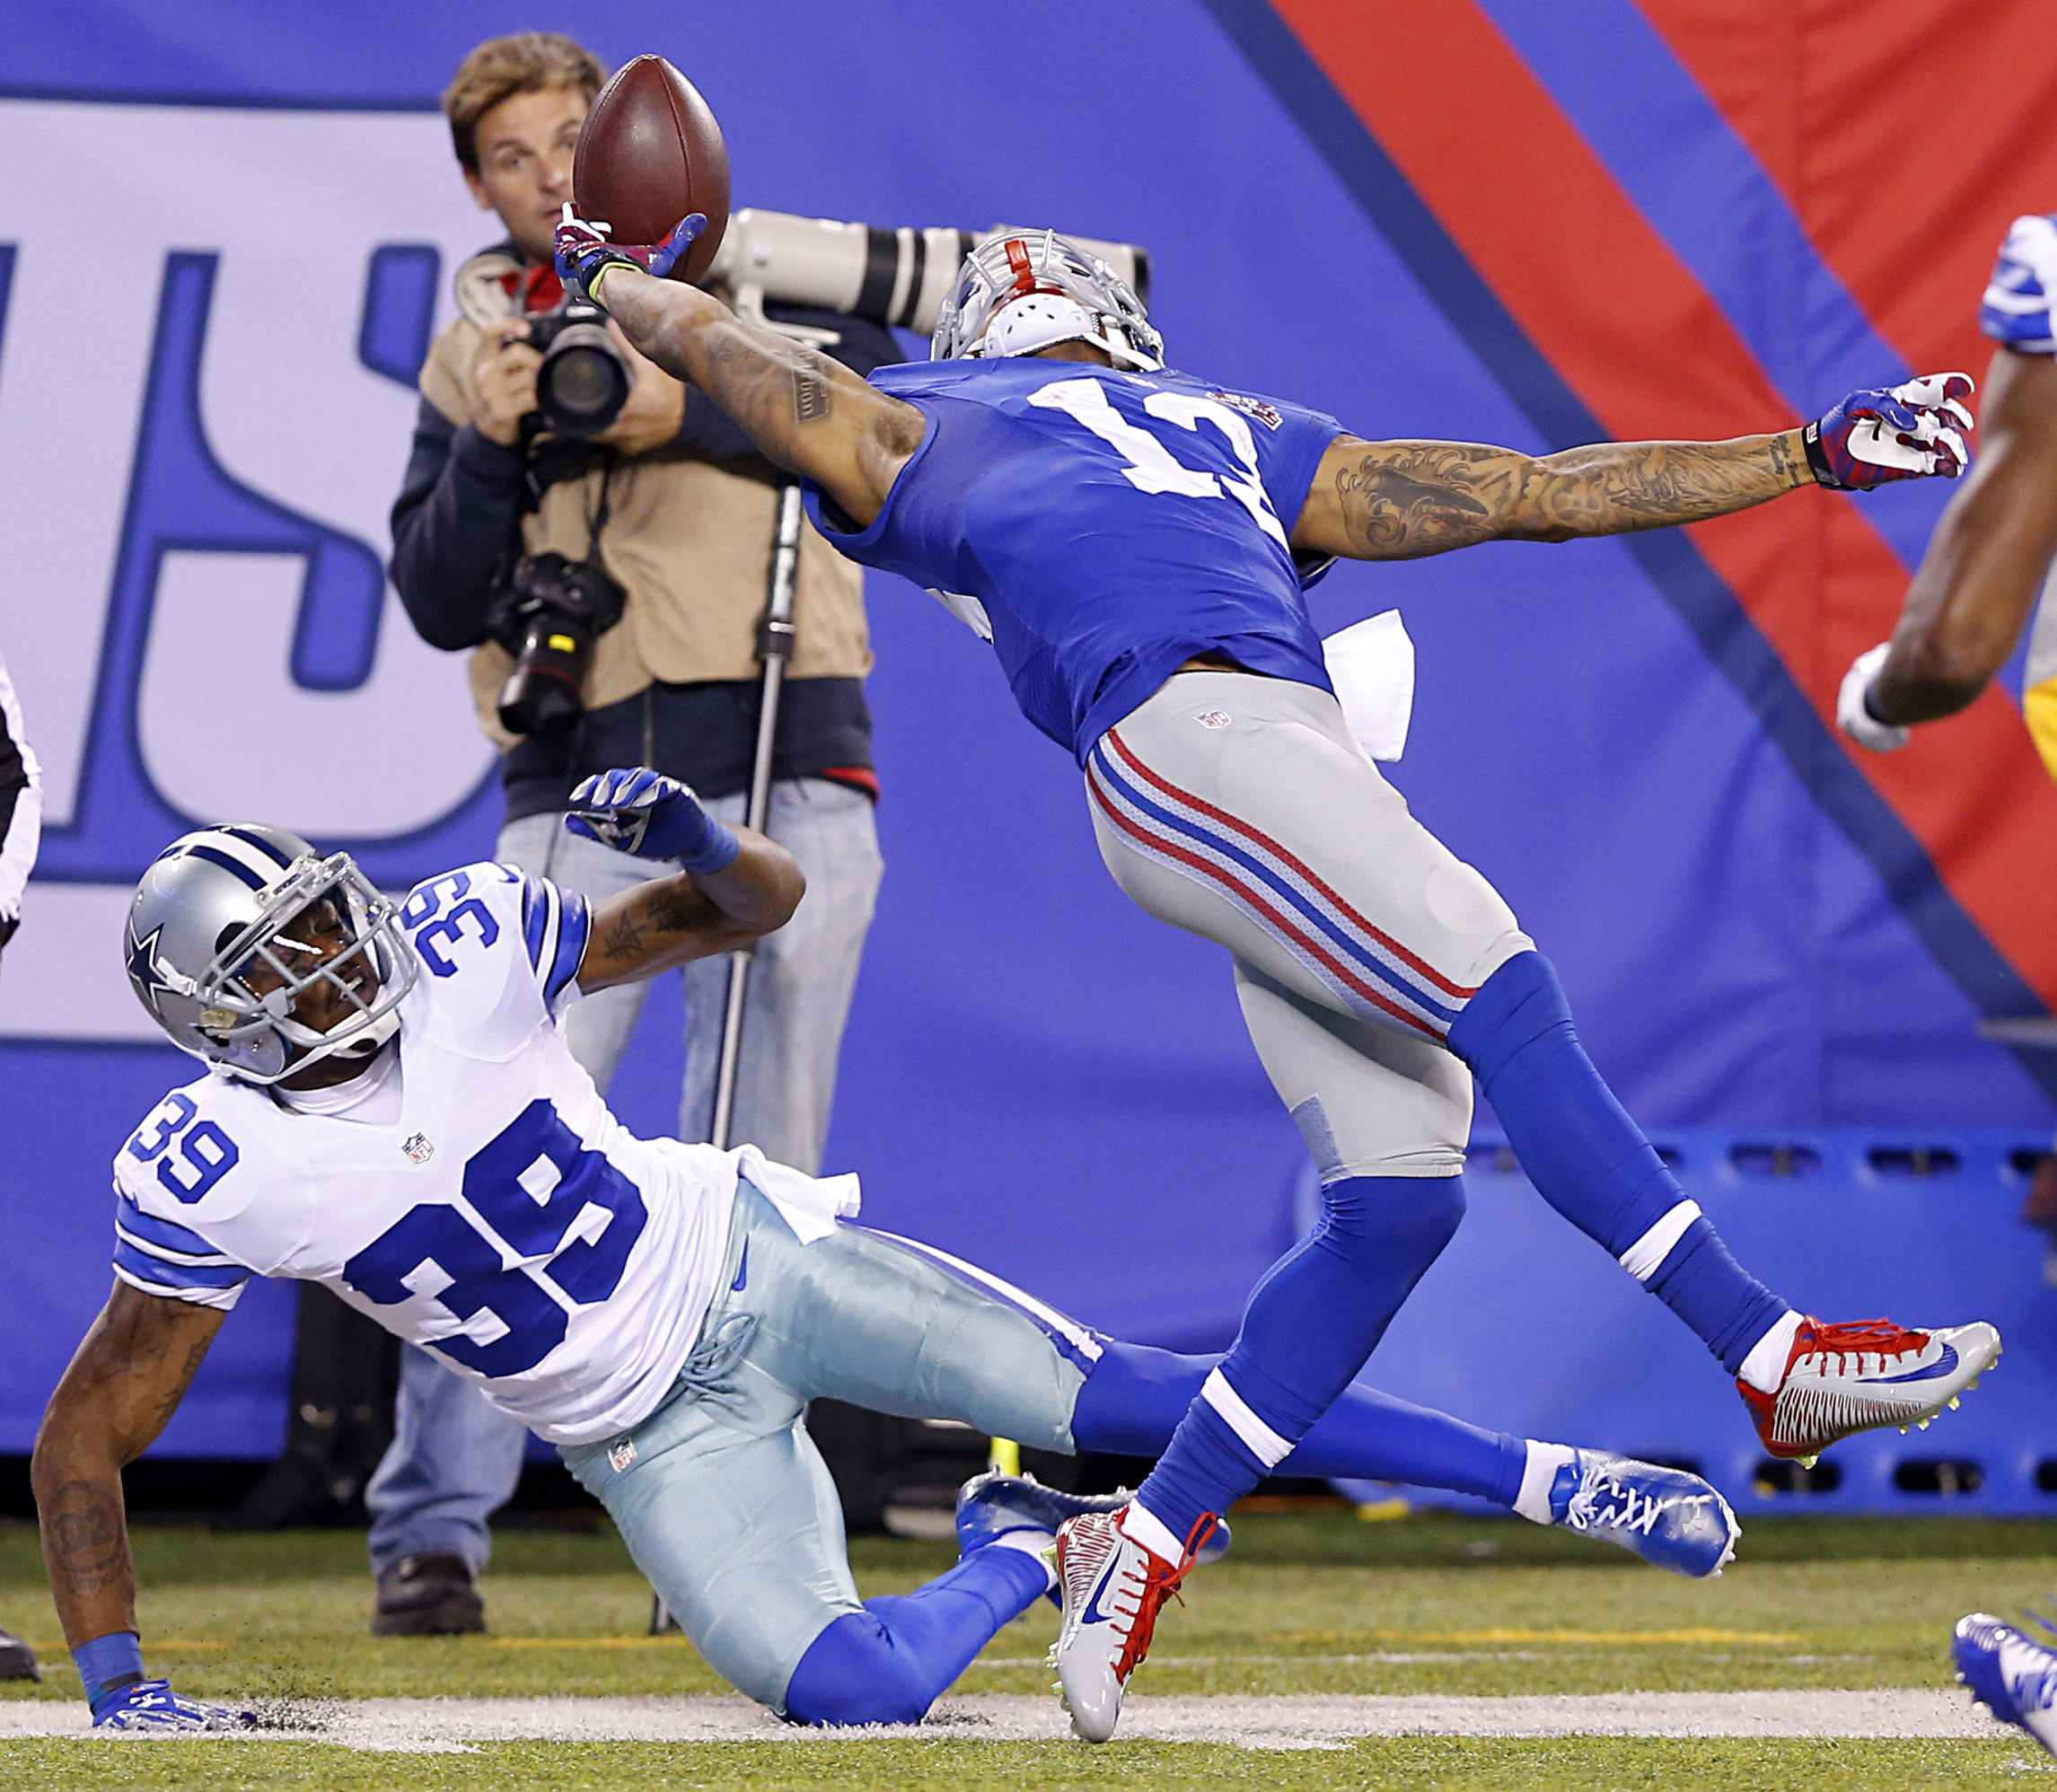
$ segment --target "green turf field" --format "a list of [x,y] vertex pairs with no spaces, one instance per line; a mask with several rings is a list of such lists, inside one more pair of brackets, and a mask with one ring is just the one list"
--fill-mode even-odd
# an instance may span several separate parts
[[[1948,1627],[1974,1606],[2007,1611],[2057,1585],[2057,1524],[1790,1521],[1751,1525],[1744,1560],[1712,1585],[1679,1583],[1613,1550],[1518,1523],[1426,1518],[1366,1525],[1347,1514],[1240,1517],[1232,1558],[1191,1577],[1186,1608],[1170,1612],[1136,1690],[1153,1694],[1481,1694],[1946,1686]],[[935,1742],[480,1744],[473,1752],[394,1756],[303,1743],[0,1743],[0,1786],[451,1788],[784,1785],[826,1779],[859,1787],[1666,1787],[2019,1785],[2019,1773],[2049,1766],[2037,1751],[1996,1734],[1992,1742],[1376,1739],[1317,1750],[1251,1751],[1205,1744]],[[485,1586],[493,1635],[479,1639],[374,1641],[360,1537],[323,1532],[218,1538],[195,1529],[139,1533],[145,1644],[151,1664],[195,1695],[253,1699],[714,1692],[721,1686],[682,1640],[643,1638],[648,1595],[612,1534],[508,1533]],[[28,1528],[0,1528],[0,1617],[55,1659],[45,1686],[0,1689],[0,1698],[75,1699]],[[998,1637],[958,1691],[1042,1694],[1055,1614],[1042,1607]],[[853,1551],[866,1593],[904,1590],[954,1558],[947,1545],[863,1539]]]

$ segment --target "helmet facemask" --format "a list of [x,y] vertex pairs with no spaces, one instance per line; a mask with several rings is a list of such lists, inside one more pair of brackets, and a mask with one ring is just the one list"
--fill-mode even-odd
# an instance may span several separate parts
[[[280,882],[264,891],[255,919],[221,929],[211,962],[173,994],[189,999],[188,1029],[172,1033],[178,1042],[246,1081],[273,1084],[331,1057],[369,1059],[398,1031],[400,1005],[418,975],[412,954],[399,932],[394,905],[368,881],[347,853],[320,858],[311,854],[294,861]],[[309,1024],[297,1013],[308,995],[323,989],[345,1012],[323,1032]]]
[[[1162,339],[1133,291],[1105,262],[1051,232],[996,234],[968,255],[950,296],[942,307],[932,342],[932,359],[1031,354],[1064,341],[1086,341],[1103,348],[1117,367],[1155,372],[1162,368]],[[998,328],[1018,300],[1044,313],[1017,329]]]

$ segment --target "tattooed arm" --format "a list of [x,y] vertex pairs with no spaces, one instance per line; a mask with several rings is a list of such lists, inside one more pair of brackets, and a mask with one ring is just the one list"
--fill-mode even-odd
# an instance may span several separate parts
[[1713,518],[1752,506],[1813,482],[1798,429],[1721,443],[1597,444],[1540,458],[1478,444],[1409,441],[1373,443],[1339,435],[1323,459],[1292,539],[1295,549],[1370,560],[1419,558],[1495,540],[1559,540],[1653,529]]
[[47,1568],[68,1647],[118,1631],[135,1629],[135,1576],[127,1528],[120,1470],[156,1439],[180,1404],[226,1314],[224,1311],[144,1294],[120,1282],[81,1345],[48,1404],[34,1448],[31,1473]]
[[741,826],[734,830],[743,845],[741,854],[720,873],[680,873],[632,887],[595,909],[576,981],[585,992],[647,979],[688,962],[734,950],[783,926],[796,908],[806,883],[789,852],[760,833]]
[[702,390],[778,465],[813,480],[861,527],[875,519],[894,480],[922,439],[925,421],[916,408],[885,395],[831,358],[768,327],[747,322],[710,294],[618,263],[606,268],[594,294],[637,349],[660,367]]

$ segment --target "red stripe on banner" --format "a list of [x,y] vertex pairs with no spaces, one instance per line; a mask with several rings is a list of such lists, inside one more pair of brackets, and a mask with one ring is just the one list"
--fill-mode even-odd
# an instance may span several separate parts
[[[1615,438],[1725,439],[1798,422],[1711,297],[1643,217],[1499,30],[1470,0],[1275,0],[1278,10],[1539,349]],[[1958,718],[1921,730],[1910,748],[1888,758],[1854,751],[1851,756],[1930,853],[1952,895],[2046,1002],[2057,1007],[2057,938],[2030,867],[2057,863],[2057,795],[2010,701],[1994,690]],[[1771,642],[1822,716],[1832,723],[1837,684],[1853,656],[1889,634],[1906,586],[1905,570],[1852,501],[1806,491],[1691,531],[1698,547]]]
[[1261,892],[1237,880],[1224,868],[1172,839],[1151,833],[1124,813],[1101,788],[1097,778],[1088,777],[1089,792],[1110,822],[1140,844],[1173,858],[1246,901],[1269,919],[1276,932],[1298,943],[1312,956],[1329,968],[1340,980],[1373,1005],[1433,1040],[1442,1042],[1442,1032],[1420,1018],[1411,1015],[1356,973],[1320,941],[1303,931]]
[[1991,347],[1979,334],[1975,310],[1997,250],[2013,216],[2057,208],[2057,8],[2037,0],[1638,0],[1643,12],[1765,166],[1818,250],[1856,297],[1875,327],[1914,368],[1983,367]]
[[1323,897],[1341,917],[1454,999],[1466,1001],[1477,993],[1477,987],[1463,987],[1446,978],[1393,938],[1367,920],[1293,854],[1259,830],[1236,817],[1177,787],[1146,766],[1120,736],[1117,728],[1109,730],[1106,738],[1130,769],[1160,793],[1235,832],[1295,872]]

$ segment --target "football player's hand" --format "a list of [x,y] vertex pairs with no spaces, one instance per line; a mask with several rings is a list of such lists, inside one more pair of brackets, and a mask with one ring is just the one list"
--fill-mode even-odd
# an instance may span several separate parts
[[731,830],[706,813],[692,790],[682,783],[645,768],[611,769],[585,779],[572,793],[566,824],[568,830],[640,858],[676,861],[695,873],[713,873],[725,868],[740,854],[741,843]]
[[1865,699],[1888,654],[1891,643],[1883,643],[1859,654],[1845,674],[1839,690],[1837,721],[1843,733],[1859,744],[1877,752],[1889,752],[1906,745],[1911,736],[1908,727],[1881,721],[1870,713]]
[[562,281],[589,297],[607,267],[617,265],[635,266],[658,277],[666,276],[708,226],[706,215],[696,212],[681,220],[661,243],[651,245],[616,245],[607,241],[611,227],[578,219],[568,202],[555,234],[556,264]]
[[1890,481],[1930,476],[1957,477],[1969,463],[1973,417],[1961,400],[1975,390],[1974,382],[1962,372],[1919,377],[1889,389],[1870,389],[1850,394],[1825,415],[1805,426],[1803,439],[1810,467],[1818,484],[1832,489],[1868,489]]
[[91,1706],[95,1729],[152,1732],[234,1731],[253,1727],[258,1720],[253,1713],[201,1703],[174,1693],[166,1679],[145,1680],[108,1692]]

